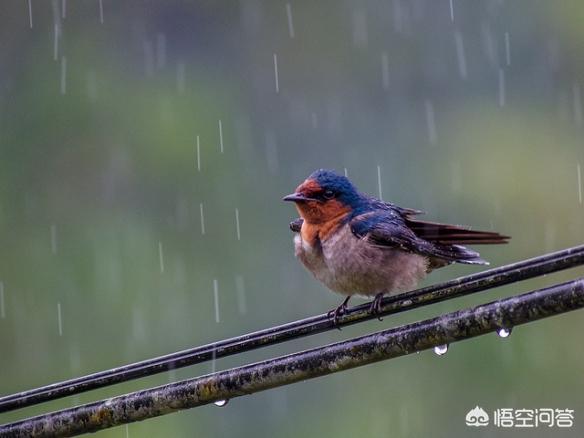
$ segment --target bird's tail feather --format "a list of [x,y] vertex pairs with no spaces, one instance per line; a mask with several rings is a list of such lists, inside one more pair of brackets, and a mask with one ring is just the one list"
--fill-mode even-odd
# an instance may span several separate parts
[[509,236],[502,235],[496,232],[475,230],[460,226],[419,220],[407,217],[406,223],[418,237],[428,241],[445,245],[484,244],[501,244],[508,243]]
[[479,253],[463,246],[459,245],[445,245],[435,244],[435,254],[449,261],[465,264],[482,265],[488,265],[490,263],[481,258]]

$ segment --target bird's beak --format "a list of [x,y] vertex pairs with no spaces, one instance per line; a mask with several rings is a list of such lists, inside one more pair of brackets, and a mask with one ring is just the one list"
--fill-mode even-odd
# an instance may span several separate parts
[[283,199],[283,201],[299,202],[315,200],[315,199],[308,197],[301,193],[295,193],[287,195]]

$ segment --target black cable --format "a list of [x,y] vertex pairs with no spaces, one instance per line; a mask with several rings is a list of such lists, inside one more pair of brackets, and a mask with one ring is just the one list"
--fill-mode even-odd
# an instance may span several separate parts
[[226,403],[229,399],[389,359],[498,331],[502,328],[510,329],[516,326],[584,307],[584,277],[561,284],[446,314],[433,318],[324,346],[158,387],[131,393],[104,400],[47,414],[0,426],[0,438],[72,436],[113,427],[215,402]]
[[[338,318],[338,322],[335,326],[328,314],[323,314],[240,336],[146,360],[29,390],[17,393],[0,398],[0,413],[9,411],[151,375],[204,362],[215,359],[248,351],[376,318],[368,312],[370,305],[365,304],[351,308]],[[571,248],[511,264],[419,289],[399,295],[384,298],[379,316],[389,315],[426,305],[558,271],[584,264],[584,245]]]

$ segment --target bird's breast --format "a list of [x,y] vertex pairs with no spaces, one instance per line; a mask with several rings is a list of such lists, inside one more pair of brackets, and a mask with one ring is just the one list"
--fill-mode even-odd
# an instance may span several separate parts
[[341,226],[341,222],[338,220],[315,224],[305,220],[302,225],[300,233],[296,234],[294,239],[295,245],[295,254],[305,267],[314,274],[316,278],[328,285],[330,283],[332,273],[327,265],[327,261],[323,253],[323,242],[328,242]]
[[352,232],[349,223],[340,226],[323,238],[314,238],[309,229],[296,235],[295,242],[296,254],[302,262],[313,274],[317,278],[332,290],[345,294],[375,295],[380,292],[388,293],[412,289],[426,274],[428,266],[428,260],[422,256],[397,249],[372,245],[367,240],[356,237]]

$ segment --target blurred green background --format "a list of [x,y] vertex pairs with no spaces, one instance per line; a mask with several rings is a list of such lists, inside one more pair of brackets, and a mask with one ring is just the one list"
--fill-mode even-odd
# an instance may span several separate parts
[[[0,372],[2,395],[210,342],[326,311],[340,302],[294,260],[289,223],[296,212],[280,199],[317,167],[345,170],[363,191],[378,194],[378,165],[383,197],[401,205],[426,210],[429,218],[496,230],[514,237],[507,247],[486,247],[481,252],[495,266],[582,243],[584,220],[582,193],[583,168],[584,6],[581,2],[420,0],[309,1],[55,1],[16,1],[0,3]],[[464,416],[472,408],[574,408],[576,425],[569,430],[531,429],[531,436],[580,436],[584,433],[583,314],[576,312],[517,328],[509,339],[487,336],[456,344],[441,358],[430,351],[234,400],[222,409],[212,405],[98,433],[99,437],[152,436],[310,436],[498,436],[504,429],[465,427]],[[3,415],[0,423],[43,412],[348,338],[568,279],[584,272],[579,269],[290,343]],[[431,274],[426,284],[477,272],[477,267],[453,266]],[[218,287],[218,322],[214,297],[214,279]]]

